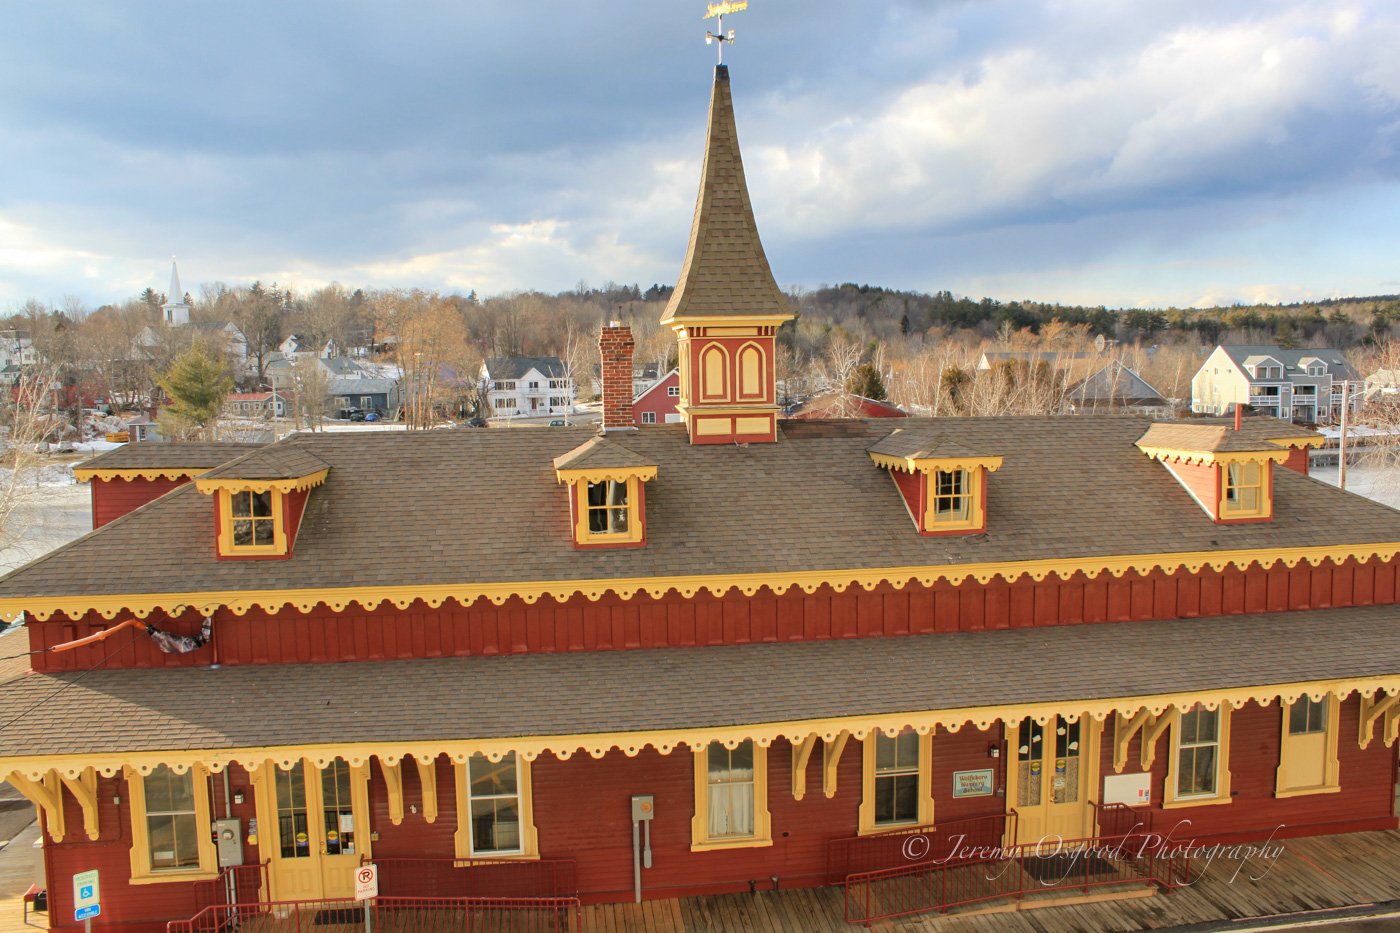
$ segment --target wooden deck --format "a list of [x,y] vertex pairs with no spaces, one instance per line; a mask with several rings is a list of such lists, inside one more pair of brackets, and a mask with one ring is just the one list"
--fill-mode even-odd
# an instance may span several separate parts
[[[1167,928],[1188,924],[1400,900],[1400,830],[1275,841],[1283,851],[1276,859],[1244,858],[1227,850],[1212,860],[1199,856],[1193,860],[1194,883],[1168,894],[999,913],[992,919],[984,912],[908,918],[877,923],[874,930],[981,933],[994,924],[999,933],[1108,933]],[[699,933],[703,931],[732,930],[747,933],[823,933],[859,929],[845,922],[841,888],[817,888],[787,891],[590,906],[584,908],[584,929],[590,933]]]

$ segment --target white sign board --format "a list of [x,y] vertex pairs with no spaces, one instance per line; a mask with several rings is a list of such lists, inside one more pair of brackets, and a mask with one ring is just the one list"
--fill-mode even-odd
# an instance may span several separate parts
[[1143,772],[1107,776],[1104,780],[1103,804],[1122,804],[1132,807],[1151,804],[1151,772]]
[[378,897],[379,893],[378,884],[377,866],[372,864],[360,866],[356,871],[355,880],[355,891],[354,896],[356,900],[366,900]]
[[84,921],[99,916],[101,912],[100,903],[99,872],[95,869],[73,875],[73,894],[75,921]]

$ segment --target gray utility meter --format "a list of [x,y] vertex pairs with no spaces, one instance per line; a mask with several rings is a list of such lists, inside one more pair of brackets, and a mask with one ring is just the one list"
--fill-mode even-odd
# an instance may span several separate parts
[[213,826],[216,844],[218,866],[222,868],[242,865],[244,861],[240,818],[227,818],[214,821]]
[[652,868],[652,852],[650,844],[650,825],[654,815],[654,799],[652,795],[635,795],[630,798],[631,806],[633,857],[634,895],[637,903],[642,901],[641,870]]

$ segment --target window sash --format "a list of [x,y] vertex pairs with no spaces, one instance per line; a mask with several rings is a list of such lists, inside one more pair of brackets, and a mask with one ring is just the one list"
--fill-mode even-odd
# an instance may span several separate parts
[[874,820],[876,826],[917,822],[920,794],[919,736],[910,729],[893,736],[875,735]]
[[932,513],[934,522],[945,522],[964,521],[968,519],[970,508],[970,484],[965,470],[935,470],[933,480],[933,508]]
[[1257,463],[1242,462],[1227,464],[1225,499],[1228,512],[1254,512],[1259,511],[1262,493],[1262,472],[1261,465]]
[[1214,796],[1219,786],[1220,712],[1196,708],[1180,713],[1177,725],[1178,762],[1177,797]]
[[1321,701],[1313,701],[1308,696],[1303,696],[1290,706],[1289,715],[1289,735],[1303,735],[1325,733],[1327,729],[1328,702],[1325,698]]
[[589,535],[626,535],[630,529],[630,501],[628,481],[605,480],[599,483],[588,483],[586,492],[587,510],[587,527]]
[[713,839],[749,838],[756,834],[756,787],[755,783],[754,742],[746,739],[731,750],[720,743],[711,743],[707,749],[706,791],[708,819],[708,836]]
[[195,773],[192,769],[181,776],[165,765],[160,765],[142,779],[146,804],[145,815],[148,844],[149,869],[153,873],[197,869],[200,864],[197,809],[194,786]]
[[471,853],[477,855],[522,854],[523,850],[519,762],[513,751],[493,763],[480,753],[473,754],[467,764],[467,792],[471,825],[470,837]]

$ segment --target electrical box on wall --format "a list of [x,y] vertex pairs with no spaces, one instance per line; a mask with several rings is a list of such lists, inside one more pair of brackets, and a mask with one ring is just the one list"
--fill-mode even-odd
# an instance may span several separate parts
[[240,819],[235,818],[215,820],[213,826],[219,868],[242,865],[244,861]]
[[652,820],[654,813],[654,799],[652,795],[637,795],[631,797],[632,818],[633,822],[643,822]]

